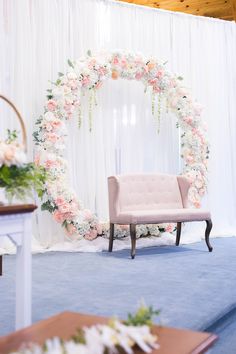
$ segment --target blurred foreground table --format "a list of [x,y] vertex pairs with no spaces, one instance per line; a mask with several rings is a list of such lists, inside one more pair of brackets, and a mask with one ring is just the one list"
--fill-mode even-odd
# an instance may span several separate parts
[[[70,312],[65,312],[34,324],[29,327],[4,337],[0,337],[0,354],[7,354],[12,351],[18,349],[23,343],[32,342],[42,345],[46,339],[57,336],[67,340],[75,333],[77,329],[85,326],[89,326],[100,323],[103,324],[108,322],[108,318],[94,316]],[[152,354],[198,354],[203,353],[210,348],[217,338],[214,334],[177,329],[157,326],[153,326],[152,332],[158,336],[158,343],[160,344],[160,348],[152,351]],[[143,353],[138,348],[133,351],[137,354]]]
[[[31,324],[31,294],[32,280],[31,272],[32,274],[31,263],[31,238],[32,234],[31,219],[32,212],[38,207],[32,204],[24,204],[20,205],[0,205],[0,236],[8,236],[12,242],[16,245],[16,321],[15,328],[18,329],[25,327]],[[0,275],[2,272],[2,256],[0,256]]]

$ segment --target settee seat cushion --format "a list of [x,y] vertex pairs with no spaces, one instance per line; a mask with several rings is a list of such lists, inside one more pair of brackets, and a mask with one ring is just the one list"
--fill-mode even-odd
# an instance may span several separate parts
[[200,209],[181,208],[183,209],[169,209],[147,210],[140,210],[121,212],[116,218],[116,220],[111,220],[111,222],[125,224],[144,224],[153,223],[180,222],[197,221],[210,220],[211,216],[209,211]]

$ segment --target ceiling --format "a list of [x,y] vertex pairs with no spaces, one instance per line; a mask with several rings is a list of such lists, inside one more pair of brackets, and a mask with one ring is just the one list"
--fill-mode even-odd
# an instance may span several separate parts
[[210,17],[218,18],[226,20],[232,20],[236,21],[236,0],[117,0],[121,1],[141,5],[174,11],[177,11],[191,14]]

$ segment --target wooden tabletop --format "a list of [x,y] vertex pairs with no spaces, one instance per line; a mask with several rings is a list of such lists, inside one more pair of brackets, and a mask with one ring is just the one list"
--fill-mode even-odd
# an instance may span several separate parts
[[3,204],[4,205],[0,205],[0,216],[3,215],[17,214],[26,213],[30,213],[34,211],[37,207],[36,205],[32,204],[16,204],[11,205]]
[[[77,328],[94,325],[99,323],[103,324],[108,322],[108,318],[101,317],[82,314],[71,312],[65,312],[34,324],[29,327],[4,337],[0,337],[0,354],[7,354],[14,350],[18,349],[21,344],[27,342],[35,342],[42,345],[47,338],[58,336],[64,339],[68,339],[75,333]],[[217,337],[213,334],[170,328],[166,327],[154,326],[152,332],[157,334],[160,347],[158,350],[153,350],[152,354],[198,354],[203,353],[216,341]],[[137,348],[134,354],[139,354],[143,353]]]

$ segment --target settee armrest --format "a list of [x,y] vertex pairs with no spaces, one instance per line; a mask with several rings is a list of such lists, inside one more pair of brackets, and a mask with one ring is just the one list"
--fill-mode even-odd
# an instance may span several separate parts
[[188,200],[188,192],[191,185],[191,183],[189,179],[187,177],[183,176],[177,176],[178,183],[182,200],[183,208],[188,208],[189,203]]
[[119,182],[117,177],[115,176],[111,176],[109,177],[108,178],[108,185],[109,205],[109,212],[110,222],[116,222],[117,217],[120,212],[119,201]]

